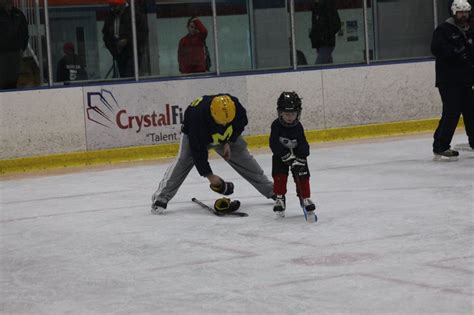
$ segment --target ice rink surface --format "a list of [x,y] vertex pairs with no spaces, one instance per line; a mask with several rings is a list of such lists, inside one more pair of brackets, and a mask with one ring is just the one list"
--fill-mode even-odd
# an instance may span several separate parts
[[[294,192],[293,182],[289,181],[287,218],[277,219],[272,210],[273,202],[262,197],[221,159],[212,159],[211,164],[216,174],[234,182],[236,189],[233,197],[240,200],[248,218],[217,217],[191,202],[191,197],[197,197],[210,205],[220,196],[210,190],[207,182],[193,170],[163,216],[150,215],[151,196],[169,163],[128,164],[120,167],[84,170],[72,173],[2,178],[1,183],[1,241],[0,314],[473,314],[474,244],[474,153],[462,152],[458,162],[432,162],[430,134],[409,137],[320,145],[313,144],[310,159],[312,198],[318,206],[319,223],[305,223]],[[267,152],[258,152],[255,156],[267,173],[271,171],[271,155]],[[467,143],[465,134],[456,134],[453,143]]]

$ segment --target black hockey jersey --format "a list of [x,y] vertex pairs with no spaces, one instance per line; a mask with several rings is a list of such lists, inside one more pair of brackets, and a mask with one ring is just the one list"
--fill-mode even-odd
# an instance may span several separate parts
[[272,153],[276,156],[281,157],[289,153],[291,144],[296,145],[293,151],[296,157],[305,158],[309,155],[309,145],[304,133],[304,129],[300,121],[294,126],[290,127],[286,127],[282,125],[278,119],[273,121],[271,127],[270,142],[270,146]]

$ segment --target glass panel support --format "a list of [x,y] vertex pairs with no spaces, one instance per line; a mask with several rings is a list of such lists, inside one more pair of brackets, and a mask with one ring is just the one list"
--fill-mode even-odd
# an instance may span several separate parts
[[218,36],[217,21],[216,0],[212,0],[211,4],[212,8],[213,31],[214,43],[214,55],[216,67],[216,75],[219,76],[220,74],[219,54],[218,47]]
[[367,0],[363,0],[363,10],[364,26],[364,30],[365,50],[365,54],[366,64],[370,64],[369,36],[368,23],[368,18],[367,11],[368,9]]
[[43,54],[42,43],[41,24],[40,13],[39,0],[35,0],[35,20],[37,36],[37,40],[38,48],[37,46],[38,56],[38,63],[40,79],[41,84],[43,83],[44,73]]
[[294,0],[289,0],[290,6],[290,26],[291,40],[292,60],[293,70],[297,70],[297,57],[296,52],[295,33],[295,26],[294,19],[295,11],[294,4]]
[[50,26],[49,21],[49,13],[48,0],[44,0],[45,23],[45,31],[47,50],[48,73],[48,83],[51,88],[53,85],[52,61],[51,50]]
[[130,3],[131,13],[132,29],[133,53],[134,71],[134,75],[135,81],[139,81],[139,71],[138,58],[137,39],[136,26],[135,5],[135,0],[131,0]]

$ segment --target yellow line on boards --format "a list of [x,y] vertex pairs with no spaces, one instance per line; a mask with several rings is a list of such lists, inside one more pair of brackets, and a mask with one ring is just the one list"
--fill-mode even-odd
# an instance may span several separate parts
[[[179,143],[171,144],[121,148],[91,151],[85,151],[68,153],[0,160],[0,175],[46,170],[83,166],[102,165],[136,161],[144,161],[175,157],[178,151]],[[306,131],[306,136],[309,142],[327,142],[366,138],[371,138],[410,134],[425,132],[434,132],[439,120],[440,119],[433,119],[406,121],[345,127]],[[257,148],[268,147],[268,135],[245,136],[250,149]],[[462,120],[459,125],[463,126]]]

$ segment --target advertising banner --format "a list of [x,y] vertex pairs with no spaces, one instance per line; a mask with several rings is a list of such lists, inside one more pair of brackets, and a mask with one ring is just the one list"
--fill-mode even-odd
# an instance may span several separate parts
[[[202,80],[189,80],[166,82],[160,82],[84,87],[84,104],[86,131],[86,141],[88,150],[122,147],[177,143],[180,139],[181,125],[184,119],[184,114],[187,107],[194,99],[207,94],[230,93],[238,97],[242,95],[245,100],[245,79],[237,80],[230,84],[224,84],[222,80],[210,78]],[[242,85],[236,82],[242,81]]]

